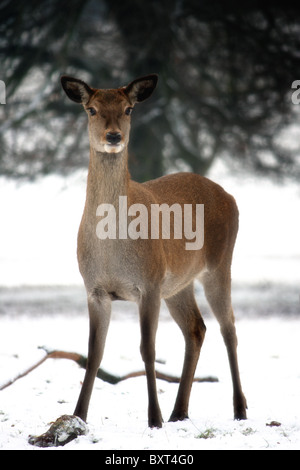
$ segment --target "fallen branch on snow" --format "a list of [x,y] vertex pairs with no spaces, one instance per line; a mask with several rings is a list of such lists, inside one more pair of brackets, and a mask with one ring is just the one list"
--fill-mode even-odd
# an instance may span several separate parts
[[[16,382],[19,379],[27,375],[43,363],[49,358],[56,359],[69,359],[74,361],[81,367],[85,369],[87,364],[87,357],[77,353],[73,352],[69,352],[58,350],[49,351],[46,347],[39,347],[46,352],[45,356],[35,364],[6,383],[0,387],[0,391]],[[116,384],[124,380],[145,375],[145,370],[133,372],[122,376],[117,376],[109,373],[100,368],[99,368],[96,376],[106,382],[112,384]],[[157,371],[156,371],[156,377],[162,380],[173,383],[179,383],[181,378],[174,376]],[[211,376],[199,378],[194,378],[194,382],[218,382],[218,378]]]

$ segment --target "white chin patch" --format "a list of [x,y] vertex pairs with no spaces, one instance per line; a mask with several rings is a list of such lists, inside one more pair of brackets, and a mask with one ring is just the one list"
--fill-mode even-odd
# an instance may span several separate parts
[[124,144],[123,143],[119,143],[121,144],[115,145],[105,144],[104,147],[105,152],[110,153],[117,153],[121,152],[124,148]]

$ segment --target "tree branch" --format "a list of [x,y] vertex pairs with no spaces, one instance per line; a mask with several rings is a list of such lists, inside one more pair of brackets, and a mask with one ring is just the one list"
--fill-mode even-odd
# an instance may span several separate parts
[[[38,349],[42,349],[47,353],[44,357],[26,370],[4,384],[0,386],[0,390],[2,390],[13,384],[19,379],[27,375],[43,363],[49,358],[56,359],[69,359],[74,361],[81,367],[85,369],[87,364],[87,357],[77,353],[58,350],[49,351],[46,347],[41,347]],[[128,373],[122,376],[118,376],[111,374],[100,368],[99,368],[96,377],[111,384],[115,384],[128,379],[145,375],[145,370]],[[175,376],[156,371],[156,378],[172,383],[180,383],[180,378]],[[211,376],[199,378],[194,378],[194,382],[218,382],[218,378]]]

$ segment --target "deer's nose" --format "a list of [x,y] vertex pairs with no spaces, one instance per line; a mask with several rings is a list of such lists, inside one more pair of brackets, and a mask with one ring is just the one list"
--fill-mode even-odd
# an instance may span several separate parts
[[108,143],[112,145],[116,145],[120,143],[122,137],[121,133],[117,132],[108,132],[106,135],[106,139]]

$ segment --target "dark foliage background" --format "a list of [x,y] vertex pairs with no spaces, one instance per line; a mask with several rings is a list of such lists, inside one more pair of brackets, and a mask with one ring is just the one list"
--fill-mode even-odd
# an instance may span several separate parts
[[18,178],[32,178],[53,172],[65,174],[87,165],[88,156],[87,125],[86,117],[80,108],[67,100],[61,90],[59,76],[64,73],[78,77],[99,88],[122,86],[138,76],[154,72],[160,75],[159,85],[152,99],[135,108],[130,145],[130,169],[133,177],[141,181],[158,176],[172,169],[186,169],[205,174],[217,157],[223,159],[235,170],[252,171],[277,178],[300,178],[300,153],[298,143],[299,107],[291,102],[293,80],[300,79],[300,8],[291,3],[245,1],[239,2],[195,0],[166,0],[141,2],[137,0],[33,0],[26,2],[2,0],[0,4],[0,79],[6,83],[6,104],[0,106],[0,174]]

